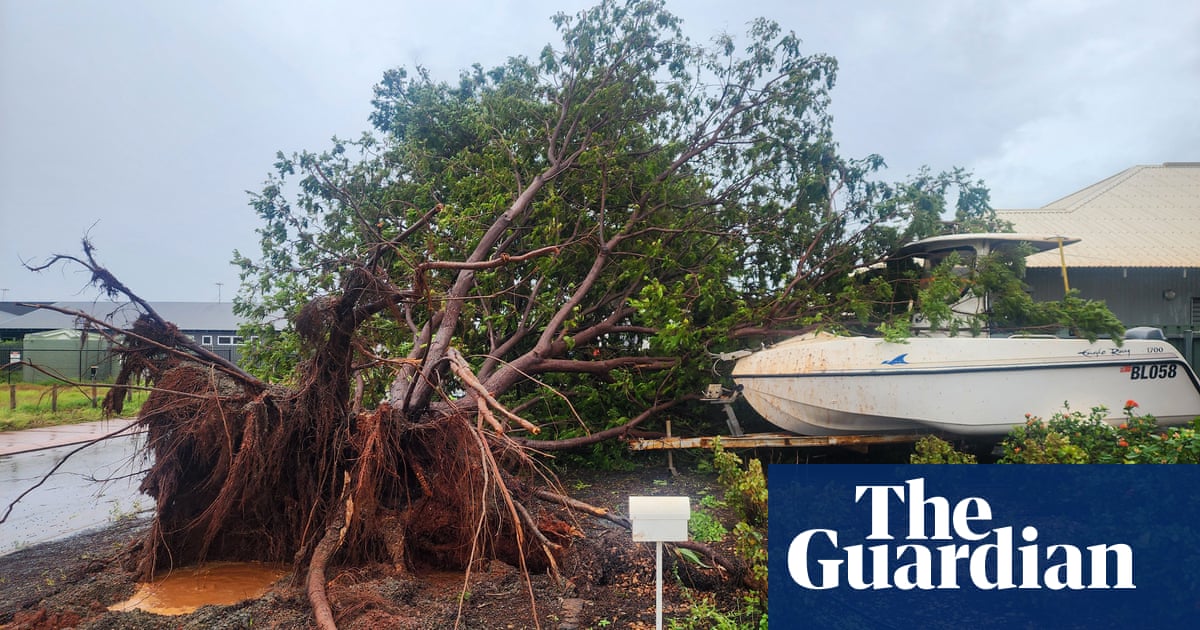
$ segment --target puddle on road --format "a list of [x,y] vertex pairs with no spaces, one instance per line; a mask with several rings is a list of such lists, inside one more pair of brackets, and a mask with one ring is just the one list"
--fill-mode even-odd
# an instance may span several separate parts
[[284,565],[258,563],[216,562],[197,567],[177,568],[154,582],[139,584],[137,592],[130,599],[108,607],[113,611],[128,611],[136,609],[162,615],[177,615],[188,614],[205,605],[228,605],[263,596],[274,583],[289,572],[290,568]]

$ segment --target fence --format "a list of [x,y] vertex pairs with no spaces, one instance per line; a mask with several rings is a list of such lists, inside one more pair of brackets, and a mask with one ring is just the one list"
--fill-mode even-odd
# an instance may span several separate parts
[[[105,349],[91,348],[47,348],[27,349],[19,343],[5,342],[0,344],[0,364],[5,368],[3,377],[6,382],[21,381],[29,383],[49,383],[58,381],[80,383],[109,382],[119,373],[121,365],[119,357]],[[230,347],[207,348],[218,356],[235,363],[240,358],[236,348]]]

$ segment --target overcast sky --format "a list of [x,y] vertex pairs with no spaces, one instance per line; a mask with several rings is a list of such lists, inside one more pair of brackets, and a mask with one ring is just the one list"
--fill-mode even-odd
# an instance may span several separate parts
[[[284,0],[169,2],[154,0],[0,0],[0,300],[90,300],[97,294],[74,268],[31,274],[20,265],[56,253],[79,253],[79,239],[88,232],[104,265],[149,300],[228,301],[238,289],[231,253],[257,254],[256,220],[245,191],[260,189],[278,151],[323,150],[332,136],[355,137],[368,128],[371,90],[388,67],[424,65],[439,79],[452,80],[476,61],[487,68],[559,40],[548,18],[557,11],[574,12],[594,2],[529,0],[411,2],[406,0]],[[832,103],[836,137],[847,156],[883,155],[890,167],[887,179],[900,180],[925,165],[936,171],[962,166],[987,183],[996,208],[1037,208],[1134,165],[1200,160],[1200,3],[1193,0],[942,0],[666,0],[691,38],[706,41],[723,30],[739,36],[752,17],[768,17],[800,35],[808,50],[837,56],[840,68]]]

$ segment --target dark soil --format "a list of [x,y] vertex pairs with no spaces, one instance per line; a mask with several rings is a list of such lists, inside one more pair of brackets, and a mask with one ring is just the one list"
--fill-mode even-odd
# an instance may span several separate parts
[[[386,565],[330,568],[328,593],[340,628],[392,628],[437,629],[456,627],[478,629],[653,628],[655,615],[654,545],[632,543],[629,531],[598,519],[578,515],[574,520],[577,531],[562,565],[562,584],[546,574],[535,574],[527,582],[518,569],[498,561],[470,574],[430,570],[414,574]],[[80,628],[86,629],[247,628],[313,628],[311,609],[300,583],[286,576],[265,597],[230,606],[206,606],[189,615],[163,616],[142,612],[109,612],[106,607],[129,598],[136,588],[133,574],[122,565],[130,544],[147,525],[147,520],[130,519],[98,532],[26,549],[0,558],[0,627],[16,629]],[[626,515],[628,495],[689,495],[693,511],[704,509],[732,529],[732,517],[726,510],[701,507],[702,496],[722,497],[713,475],[689,472],[673,477],[663,464],[631,472],[576,472],[562,479],[564,490],[574,498]],[[711,596],[721,610],[736,609],[744,594],[718,575],[664,552],[664,619],[684,617],[692,599]],[[713,547],[732,557],[728,536]]]

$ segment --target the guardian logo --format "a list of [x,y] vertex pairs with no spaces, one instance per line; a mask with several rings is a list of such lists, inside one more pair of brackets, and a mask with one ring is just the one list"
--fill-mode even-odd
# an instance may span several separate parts
[[[854,485],[853,504],[869,508],[870,528],[862,543],[840,539],[838,529],[810,528],[793,537],[787,547],[787,568],[790,580],[804,589],[823,590],[847,587],[856,590],[951,590],[969,587],[985,591],[1015,589],[1080,591],[1114,589],[1135,589],[1133,549],[1126,543],[1098,542],[1082,547],[1039,540],[1039,531],[1033,524],[995,526],[992,509],[987,499],[972,496],[953,503],[944,496],[926,496],[925,478],[906,479],[902,485]],[[891,522],[888,510],[900,507],[907,516],[907,526]]]

